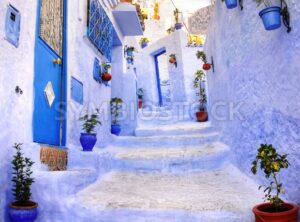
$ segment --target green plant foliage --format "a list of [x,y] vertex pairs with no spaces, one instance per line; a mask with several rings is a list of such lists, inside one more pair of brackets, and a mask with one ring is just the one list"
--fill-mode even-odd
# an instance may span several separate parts
[[[264,172],[265,176],[270,182],[269,186],[260,186],[259,189],[264,188],[265,195],[265,199],[270,202],[271,205],[273,205],[276,212],[280,212],[280,208],[282,207],[283,201],[279,197],[280,193],[284,194],[285,192],[282,186],[278,179],[281,169],[288,168],[290,164],[287,159],[287,155],[282,155],[278,154],[275,148],[271,145],[266,144],[262,144],[258,150],[255,160],[252,162],[252,166],[251,170],[253,174],[257,174],[257,169],[258,167]],[[275,194],[273,194],[273,190],[275,190]]]
[[123,100],[120,98],[114,97],[116,98],[112,98],[110,102],[111,106],[112,122],[113,124],[117,124],[118,122],[118,118],[120,115],[120,110],[121,112]]
[[173,12],[174,17],[177,24],[179,21],[179,13],[180,13],[178,8],[176,8]]
[[137,94],[139,99],[143,99],[144,93],[144,92],[143,88],[139,88],[137,91]]
[[111,67],[111,65],[107,63],[102,63],[102,66],[105,72],[109,72],[108,71]]
[[206,54],[202,51],[197,51],[196,55],[198,59],[201,59],[204,63],[208,63],[207,62]]
[[141,38],[139,42],[140,44],[145,43],[149,43],[149,39],[145,37],[143,38]]
[[31,168],[34,163],[30,159],[23,156],[22,149],[22,144],[18,143],[20,144],[15,143],[12,147],[16,150],[16,154],[13,156],[12,165],[13,173],[12,171],[13,177],[12,176],[13,187],[12,192],[18,206],[26,206],[30,205],[31,193],[31,186],[34,182],[34,180],[31,176],[33,172]]
[[83,122],[82,126],[82,130],[86,133],[94,133],[94,130],[95,128],[98,124],[101,125],[101,122],[99,120],[99,109],[96,109],[96,112],[90,115],[88,113],[78,119]]
[[193,83],[195,88],[200,90],[195,94],[199,97],[200,107],[200,111],[205,111],[205,105],[207,102],[207,97],[205,91],[205,89],[202,84],[205,82],[205,73],[201,70],[197,70],[197,72],[195,74],[195,78]]
[[135,48],[132,46],[126,46],[125,49],[126,53],[128,51],[135,51]]

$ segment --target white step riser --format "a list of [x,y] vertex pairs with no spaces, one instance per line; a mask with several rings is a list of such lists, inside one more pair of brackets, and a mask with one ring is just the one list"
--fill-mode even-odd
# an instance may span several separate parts
[[174,173],[178,173],[194,171],[207,170],[211,170],[221,168],[228,160],[229,155],[229,151],[223,151],[213,155],[199,156],[187,158],[180,158],[170,159],[166,157],[162,159],[155,160],[125,159],[116,159],[114,166],[117,170],[124,171],[134,171],[153,172]]
[[154,136],[158,136],[177,135],[188,135],[204,133],[210,133],[214,131],[215,129],[212,127],[202,127],[204,128],[189,129],[183,130],[185,129],[172,129],[168,130],[162,129],[137,129],[135,132],[135,136],[140,137]]
[[164,137],[157,139],[159,138],[152,137],[154,138],[149,137],[131,138],[126,138],[118,139],[114,141],[114,145],[122,147],[130,148],[145,147],[154,147],[158,148],[165,147],[171,148],[188,146],[197,145],[202,145],[208,143],[217,141],[219,139],[219,135],[218,134],[214,134],[212,135],[201,136],[187,137]]

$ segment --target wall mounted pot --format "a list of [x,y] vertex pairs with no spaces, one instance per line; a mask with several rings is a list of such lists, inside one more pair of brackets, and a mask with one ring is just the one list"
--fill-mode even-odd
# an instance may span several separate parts
[[143,103],[142,99],[138,99],[138,108],[141,109],[143,105]]
[[200,112],[196,112],[197,121],[200,122],[206,122],[208,119],[208,113],[205,111],[198,111]]
[[169,60],[170,63],[174,64],[176,61],[177,60],[173,57],[170,57]]
[[272,6],[274,7],[269,7],[264,9],[261,11],[260,11],[259,15],[261,18],[263,22],[265,29],[269,31],[269,30],[273,30],[281,27],[281,8],[277,6]]
[[132,58],[128,58],[126,59],[128,64],[133,64],[133,59]]
[[267,212],[265,211],[270,211],[272,208],[270,204],[271,203],[264,203],[256,206],[252,210],[255,216],[255,221],[258,222],[282,222],[280,221],[297,222],[298,220],[298,211],[299,207],[297,205],[289,203],[284,203],[283,206],[285,210],[286,211],[281,212],[277,212],[271,213],[272,212]]
[[229,9],[231,9],[236,8],[238,4],[237,0],[225,0],[226,7]]
[[179,30],[184,26],[180,23],[176,23],[175,25],[175,29],[178,30]]
[[96,134],[82,133],[81,132],[80,140],[81,146],[82,144],[83,151],[92,151],[97,141],[97,139]]
[[29,206],[25,206],[21,207],[19,206],[14,202],[9,205],[9,215],[12,221],[13,222],[33,222],[36,220],[38,213],[38,209],[37,211],[38,204],[34,202],[29,202],[32,204]]
[[211,69],[211,65],[208,63],[204,63],[203,66],[203,70],[207,71]]
[[101,77],[103,81],[106,81],[107,82],[111,80],[112,76],[110,73],[106,72],[104,73],[103,73],[102,77]]
[[115,135],[119,136],[121,131],[121,126],[118,124],[112,124],[111,127],[111,133]]
[[128,57],[132,57],[133,55],[133,51],[131,50],[126,50],[126,54]]
[[148,46],[148,43],[147,42],[143,42],[142,44],[141,42],[141,48],[144,48]]

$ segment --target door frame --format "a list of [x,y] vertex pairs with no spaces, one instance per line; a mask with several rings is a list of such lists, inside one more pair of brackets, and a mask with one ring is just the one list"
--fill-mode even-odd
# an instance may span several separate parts
[[[60,119],[61,117],[60,136],[60,142],[59,146],[63,148],[66,144],[67,140],[66,134],[67,130],[67,82],[68,78],[67,73],[67,55],[68,49],[67,45],[68,33],[67,31],[68,27],[67,21],[68,15],[68,2],[67,0],[63,0],[63,40],[62,59],[61,57],[62,63],[62,70],[61,87],[60,85],[61,90],[60,101],[61,99]],[[38,40],[42,40],[44,44],[48,45],[44,40],[40,38],[39,34],[40,28],[40,14],[41,10],[40,9],[42,0],[37,0],[36,25],[35,39],[35,43],[36,45]],[[34,135],[34,112],[33,110],[32,121],[32,135]],[[35,96],[35,88],[33,83],[33,96]],[[36,73],[35,72],[35,67],[34,70],[34,82]],[[34,57],[34,67],[36,66],[35,61],[36,62]],[[33,101],[33,107],[35,110],[35,105]],[[53,51],[53,50],[50,46],[49,49]],[[36,56],[36,49],[35,52],[34,56]],[[34,137],[33,140],[35,143],[34,139]]]
[[154,57],[155,67],[157,83],[158,95],[159,101],[159,105],[160,107],[163,106],[162,91],[161,92],[160,79],[159,66],[158,61],[158,57],[164,54],[165,52],[166,54],[166,49],[164,48],[162,48],[158,50],[152,54]]

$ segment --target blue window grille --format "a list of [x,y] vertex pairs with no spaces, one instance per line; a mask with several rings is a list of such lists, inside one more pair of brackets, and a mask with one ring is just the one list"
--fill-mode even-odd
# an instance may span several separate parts
[[95,81],[100,82],[100,64],[98,59],[96,58],[94,59],[93,72],[93,76],[94,80],[97,80]]
[[113,38],[113,33],[114,29],[112,24],[104,9],[101,5],[99,1],[100,0],[89,0],[88,13],[88,37],[93,44],[106,58],[110,63],[111,61],[112,54]]
[[72,99],[80,104],[83,104],[83,83],[79,81],[73,77],[72,76],[71,83],[71,97]]

